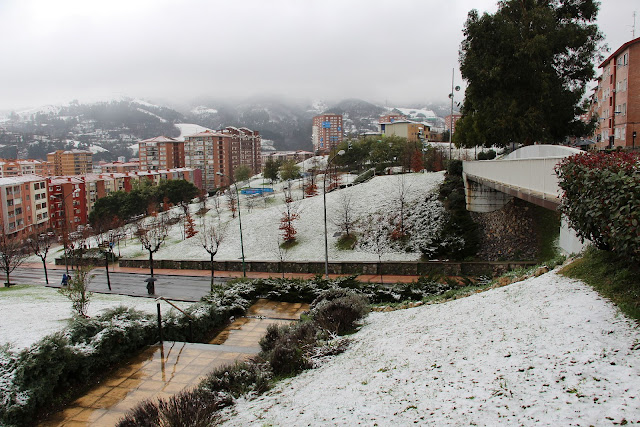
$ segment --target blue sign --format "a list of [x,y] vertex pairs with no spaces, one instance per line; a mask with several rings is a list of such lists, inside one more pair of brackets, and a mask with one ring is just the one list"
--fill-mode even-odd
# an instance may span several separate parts
[[322,123],[322,127],[325,128],[331,128],[331,122],[329,121],[323,121]]

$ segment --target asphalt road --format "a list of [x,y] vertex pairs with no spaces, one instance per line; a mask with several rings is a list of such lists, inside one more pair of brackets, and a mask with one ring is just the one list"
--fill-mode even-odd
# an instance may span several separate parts
[[[106,293],[153,298],[160,296],[173,300],[186,301],[197,301],[210,291],[210,277],[161,275],[156,274],[155,295],[148,295],[145,279],[149,277],[149,274],[127,273],[118,273],[110,272],[111,290],[108,289],[105,271],[101,270],[94,270],[91,274],[95,276],[91,281],[89,287],[90,292]],[[10,275],[11,283],[20,284],[27,284],[46,285],[43,269],[21,267],[17,269]],[[60,287],[63,270],[48,270],[49,286]],[[216,283],[226,283],[226,278],[216,278]]]

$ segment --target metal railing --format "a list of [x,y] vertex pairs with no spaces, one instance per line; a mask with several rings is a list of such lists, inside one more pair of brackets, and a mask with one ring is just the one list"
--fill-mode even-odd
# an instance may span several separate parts
[[193,342],[193,322],[194,318],[179,307],[170,301],[163,297],[156,298],[157,308],[158,327],[159,333],[159,340],[162,345],[163,341],[163,331],[162,326],[161,305],[160,307],[161,301],[164,301],[179,311],[185,316],[189,319],[189,340]]

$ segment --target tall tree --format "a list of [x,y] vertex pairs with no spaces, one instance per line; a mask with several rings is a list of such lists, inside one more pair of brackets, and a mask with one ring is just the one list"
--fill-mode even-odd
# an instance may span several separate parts
[[234,177],[237,182],[244,181],[248,180],[251,176],[251,168],[248,167],[250,166],[244,165],[240,165],[235,168],[234,173]]
[[512,142],[528,144],[535,142],[559,142],[569,135],[587,134],[592,126],[581,121],[579,116],[585,112],[582,101],[588,83],[595,75],[593,62],[600,54],[599,45],[603,38],[595,22],[598,10],[598,2],[594,0],[505,0],[500,2],[498,11],[494,14],[484,13],[481,17],[475,9],[469,12],[460,51],[460,68],[463,78],[468,81],[461,119],[456,123],[455,143],[464,146],[489,145],[506,145]]
[[300,177],[300,167],[292,160],[288,160],[281,165],[279,171],[280,177],[283,181],[292,180],[296,179]]
[[273,181],[277,181],[278,177],[278,173],[281,163],[272,159],[267,159],[264,166],[263,173],[264,178],[269,180],[273,182]]

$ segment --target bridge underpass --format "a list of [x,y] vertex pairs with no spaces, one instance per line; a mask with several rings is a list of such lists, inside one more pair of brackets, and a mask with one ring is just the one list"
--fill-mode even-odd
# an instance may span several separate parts
[[[580,150],[568,147],[551,145],[535,145],[523,147],[497,160],[469,161],[463,162],[463,177],[465,184],[465,193],[467,209],[473,212],[486,213],[501,209],[515,197],[551,210],[556,210],[560,204],[561,192],[555,172],[555,166],[565,158],[580,153]],[[560,232],[560,240],[559,245],[562,251],[568,254],[579,252],[589,242],[581,243],[564,218],[562,218]]]

